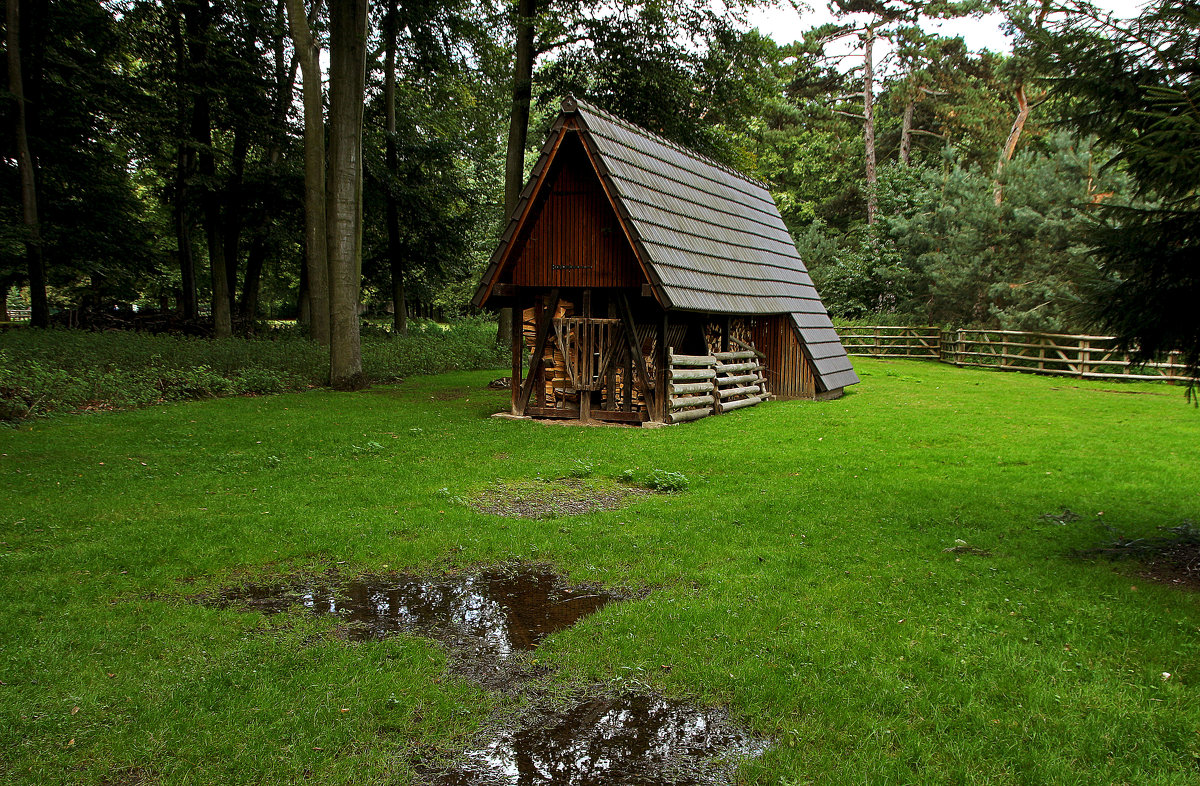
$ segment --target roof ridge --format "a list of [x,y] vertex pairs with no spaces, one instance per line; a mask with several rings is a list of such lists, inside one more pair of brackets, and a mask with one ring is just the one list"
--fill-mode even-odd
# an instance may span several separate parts
[[570,94],[563,99],[561,106],[564,112],[574,112],[578,108],[582,108],[607,120],[659,143],[693,159],[699,161],[765,190],[770,194],[770,189],[767,184],[732,167],[646,129]]

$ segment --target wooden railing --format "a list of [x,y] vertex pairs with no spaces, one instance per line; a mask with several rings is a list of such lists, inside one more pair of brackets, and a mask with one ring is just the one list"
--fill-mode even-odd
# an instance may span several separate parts
[[850,355],[905,357],[925,359],[941,359],[940,350],[942,331],[936,327],[882,326],[858,327],[836,327],[843,344]]
[[935,327],[889,326],[847,326],[836,328],[849,355],[933,359],[959,366],[988,368],[1091,379],[1165,380],[1190,381],[1179,353],[1173,352],[1157,361],[1142,365],[1134,363],[1127,353],[1118,350],[1114,337],[1001,330],[944,330]]

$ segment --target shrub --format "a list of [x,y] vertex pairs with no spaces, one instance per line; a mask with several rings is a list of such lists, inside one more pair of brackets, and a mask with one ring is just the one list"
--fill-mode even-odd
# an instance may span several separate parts
[[[61,329],[42,330],[20,329],[0,333],[0,421],[58,412],[138,407],[161,402],[244,394],[266,394],[324,386],[328,377],[328,350],[305,338],[299,328],[283,328],[252,339],[214,339],[129,332],[95,332]],[[465,319],[447,328],[430,322],[417,322],[409,335],[399,336],[377,329],[364,330],[362,345],[364,373],[374,382],[390,382],[409,376],[505,366],[507,349],[496,346],[494,321],[479,317]]]

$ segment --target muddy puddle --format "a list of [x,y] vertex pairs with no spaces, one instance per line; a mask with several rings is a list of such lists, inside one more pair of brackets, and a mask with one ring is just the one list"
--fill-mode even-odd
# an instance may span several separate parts
[[647,694],[612,696],[602,686],[576,687],[573,700],[542,683],[547,671],[528,655],[548,635],[566,628],[611,602],[629,599],[633,596],[591,585],[571,585],[545,567],[524,565],[433,577],[392,574],[348,578],[330,574],[301,581],[243,585],[201,602],[216,606],[274,613],[298,607],[314,614],[336,616],[343,637],[366,642],[402,632],[431,637],[447,648],[450,669],[490,689],[520,699],[521,711],[499,710],[475,744],[453,758],[418,764],[424,782],[430,786],[591,786],[595,784],[659,786],[715,786],[732,782],[737,759],[761,754],[764,744],[731,724],[723,712]]
[[764,746],[749,735],[734,728],[720,711],[700,709],[684,703],[646,695],[589,698],[566,710],[553,712],[531,711],[518,728],[501,731],[482,747],[467,752],[459,765],[431,774],[427,782],[435,786],[475,786],[543,784],[550,786],[590,786],[604,784],[615,786],[676,786],[730,783],[737,759],[760,754]]
[[501,660],[517,652],[534,649],[547,635],[564,629],[622,595],[601,588],[569,585],[547,569],[530,568],[512,571],[499,570],[428,578],[397,574],[343,579],[324,577],[296,583],[248,585],[223,592],[214,605],[251,609],[271,613],[299,605],[314,614],[335,616],[341,621],[345,636],[354,641],[374,640],[400,632],[427,635],[474,659]]

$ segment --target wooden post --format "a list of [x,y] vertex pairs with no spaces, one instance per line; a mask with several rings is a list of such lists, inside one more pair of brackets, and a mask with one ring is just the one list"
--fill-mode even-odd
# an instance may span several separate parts
[[624,360],[622,372],[622,411],[632,412],[633,372],[633,362],[632,357],[627,348],[624,354]]
[[[714,414],[721,414],[723,411],[721,404],[722,399],[719,378],[719,372],[716,371],[716,366],[722,362],[718,358],[713,365],[714,375],[712,380],[714,404],[713,409]],[[722,349],[723,353],[729,351],[728,349]]]
[[514,299],[511,316],[511,349],[512,377],[510,386],[511,390],[511,408],[513,414],[518,414],[518,396],[522,386],[522,353],[524,337],[523,332],[523,310],[519,301]]
[[530,399],[534,385],[540,377],[547,340],[559,300],[559,289],[554,287],[546,298],[546,306],[537,324],[535,342],[529,371],[521,387],[521,391],[517,400],[517,415],[523,415]]
[[722,352],[730,352],[730,338],[731,318],[729,315],[725,315],[722,320],[721,325],[721,341],[720,346]]
[[644,402],[647,414],[652,418],[657,409],[655,394],[652,390],[640,343],[637,336],[636,326],[628,300],[623,292],[618,297],[618,305],[620,309],[627,344],[631,357],[631,363],[635,363],[638,375],[642,382]]
[[1080,371],[1080,377],[1085,379],[1088,374],[1091,356],[1090,341],[1087,339],[1081,339],[1079,347]]
[[[546,312],[545,296],[540,296],[533,301],[533,328],[534,342],[538,334],[538,326]],[[553,406],[553,397],[547,398],[545,383],[540,379],[535,379],[534,384],[539,387],[534,391],[533,400],[538,403],[538,407],[548,407]],[[546,373],[546,361],[545,350],[542,350],[542,357],[539,361],[540,366],[538,368],[539,375]],[[533,355],[529,355],[529,372],[533,373]]]
[[669,321],[669,314],[664,310],[662,317],[657,326],[657,331],[655,367],[656,377],[655,390],[658,418],[661,422],[666,422],[670,411],[668,399],[666,394],[668,354],[666,344]]

